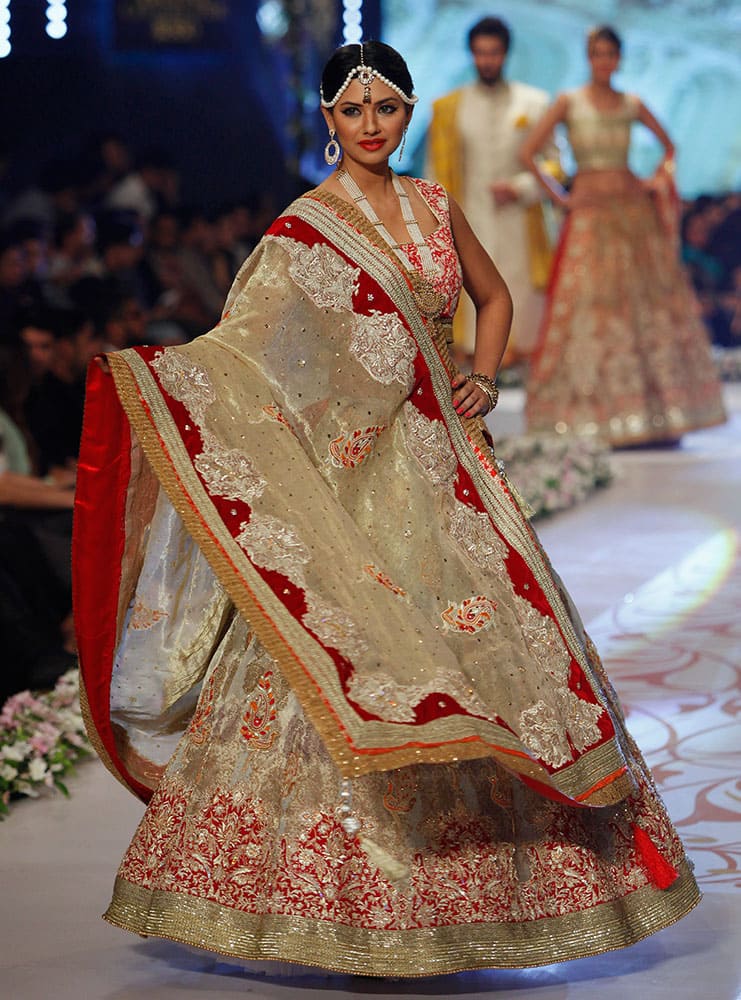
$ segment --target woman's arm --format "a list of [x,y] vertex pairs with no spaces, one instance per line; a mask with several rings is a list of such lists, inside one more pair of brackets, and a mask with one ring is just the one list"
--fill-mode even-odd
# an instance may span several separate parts
[[48,483],[38,477],[7,471],[0,473],[0,505],[29,509],[69,509],[73,508],[74,493],[72,489],[62,488]]
[[669,161],[673,159],[675,152],[675,148],[667,132],[656,118],[645,106],[640,100],[638,106],[637,119],[653,133],[662,145],[664,149],[664,156],[659,166],[659,170]]
[[520,160],[534,175],[541,186],[552,200],[563,207],[568,205],[568,194],[561,184],[550,174],[540,168],[536,160],[537,154],[545,147],[556,125],[566,120],[568,101],[566,94],[560,94],[534,127],[522,146],[519,154]]
[[[512,318],[512,300],[505,282],[473,232],[463,212],[454,199],[449,198],[451,225],[455,244],[461,263],[464,286],[476,309],[476,341],[473,365],[473,371],[494,379],[506,347]],[[453,382],[453,402],[460,416],[469,417],[485,414],[489,408],[489,401],[485,392],[478,386],[465,380],[465,376],[459,375]]]

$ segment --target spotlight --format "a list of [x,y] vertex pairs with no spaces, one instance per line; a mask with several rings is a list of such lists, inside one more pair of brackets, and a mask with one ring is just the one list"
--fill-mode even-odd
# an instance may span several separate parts
[[289,19],[283,4],[278,0],[265,0],[258,6],[256,17],[261,33],[271,42],[276,42],[286,35],[289,27]]
[[362,0],[343,0],[343,37],[345,44],[360,43],[363,34],[362,25]]
[[9,6],[11,0],[0,0],[0,59],[5,58],[10,55],[12,49],[11,40],[11,31],[10,22],[11,18]]
[[63,38],[67,32],[67,26],[66,22],[67,14],[66,0],[49,0],[46,12],[47,17],[46,32],[49,37],[56,40]]

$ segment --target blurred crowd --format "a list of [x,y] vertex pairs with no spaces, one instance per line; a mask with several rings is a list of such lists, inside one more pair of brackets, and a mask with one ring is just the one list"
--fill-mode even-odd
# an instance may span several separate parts
[[[49,164],[34,185],[11,196],[0,188],[0,644],[0,698],[24,687],[45,687],[76,662],[71,612],[70,552],[73,496],[84,399],[85,372],[93,355],[144,343],[166,345],[186,342],[217,324],[232,279],[279,208],[268,194],[246,194],[242,200],[212,208],[182,204],[178,169],[164,152],[152,149],[137,155],[119,136],[107,135],[91,141],[76,160]],[[682,254],[699,296],[714,342],[727,347],[741,344],[741,194],[719,198],[704,197],[684,206]]]
[[87,366],[96,354],[136,345],[185,343],[216,324],[233,277],[276,212],[268,196],[248,193],[241,200],[211,208],[182,204],[178,169],[164,152],[150,149],[137,156],[119,136],[109,135],[94,139],[75,160],[48,164],[37,183],[11,196],[0,190],[0,646],[0,704],[5,696],[25,687],[45,687],[76,662],[71,612],[70,557],[72,510]]
[[684,206],[682,225],[682,257],[701,304],[704,319],[714,344],[727,348],[741,347],[741,194],[730,194],[721,197],[702,196]]

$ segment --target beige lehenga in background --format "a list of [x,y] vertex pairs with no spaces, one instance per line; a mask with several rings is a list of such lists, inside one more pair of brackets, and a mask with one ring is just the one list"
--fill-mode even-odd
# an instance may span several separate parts
[[681,918],[699,899],[692,872],[591,644],[483,435],[480,421],[462,422],[452,406],[447,338],[461,280],[443,189],[417,181],[440,224],[429,240],[439,273],[424,274],[412,246],[408,271],[351,205],[318,190],[298,200],[277,220],[238,276],[219,327],[183,348],[144,348],[109,356],[113,377],[91,369],[77,506],[75,556],[76,608],[85,699],[95,742],[109,768],[150,804],[120,867],[107,920],[143,935],[158,935],[245,959],[290,961],[377,976],[423,976],[469,968],[532,966],[623,947]]
[[640,104],[635,96],[624,94],[618,109],[598,112],[584,88],[568,93],[567,132],[579,170],[572,189],[575,197],[589,191],[589,203],[573,209],[566,219],[553,269],[539,345],[532,360],[527,385],[526,415],[528,430],[599,436],[616,446],[678,439],[683,433],[725,421],[719,380],[697,301],[681,266],[668,186],[674,184],[669,176],[658,177],[663,186],[653,197],[627,168],[631,124]]

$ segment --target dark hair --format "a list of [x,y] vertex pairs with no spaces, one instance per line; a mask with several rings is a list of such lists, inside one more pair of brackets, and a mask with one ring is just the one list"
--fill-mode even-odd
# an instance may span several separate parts
[[480,36],[489,36],[499,38],[502,42],[506,52],[509,51],[512,36],[511,31],[506,22],[497,17],[485,17],[472,26],[468,34],[468,41],[469,49],[473,49],[473,43],[476,38]]
[[[364,64],[376,70],[397,86],[407,96],[411,97],[414,89],[413,81],[405,60],[396,50],[382,42],[373,40],[362,43]],[[360,64],[360,44],[349,44],[336,49],[324,68],[321,79],[321,88],[324,99],[330,101],[334,99],[350,72]]]
[[143,169],[150,168],[160,170],[170,170],[174,169],[174,160],[171,154],[163,148],[154,146],[146,149],[139,154],[136,158],[136,165],[138,169]]
[[129,245],[135,246],[140,244],[142,240],[142,233],[140,224],[136,213],[127,209],[116,209],[105,212],[97,221],[97,242],[99,251],[103,253],[112,246]]
[[25,348],[18,336],[0,342],[0,405],[23,432],[25,428],[25,419],[24,406],[31,380],[29,365]]
[[32,217],[23,217],[15,220],[8,228],[8,234],[15,245],[21,245],[30,240],[46,240],[48,237],[48,227],[42,220]]
[[82,220],[87,217],[87,213],[81,210],[70,213],[66,213],[59,216],[56,223],[54,231],[54,242],[56,247],[61,247],[66,237],[76,229]]
[[598,41],[605,41],[613,45],[617,50],[620,55],[622,51],[622,41],[615,29],[608,25],[599,25],[589,30],[587,37],[587,51],[589,52],[594,43]]
[[34,303],[20,308],[14,313],[11,332],[12,336],[20,340],[23,329],[31,327],[52,333],[54,325],[53,308],[42,303]]
[[83,310],[76,307],[61,307],[52,309],[51,313],[52,321],[52,330],[55,340],[74,340],[92,318]]

